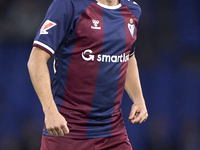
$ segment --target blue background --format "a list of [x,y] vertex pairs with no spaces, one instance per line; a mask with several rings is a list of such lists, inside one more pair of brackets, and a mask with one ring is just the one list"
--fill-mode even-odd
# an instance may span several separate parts
[[[127,94],[124,94],[122,106],[125,124],[129,135],[130,140],[135,150],[199,150],[200,144],[200,79],[200,8],[200,0],[170,0],[166,1],[158,0],[137,0],[143,11],[140,28],[136,45],[136,55],[138,62],[142,87],[149,114],[148,120],[144,123],[140,125],[133,125],[127,121],[130,109],[132,103]],[[32,46],[32,41],[49,5],[52,0],[0,0],[0,7],[0,97],[0,149],[5,150],[34,150],[39,149],[44,117],[40,103],[32,87],[27,68],[27,63]],[[52,72],[52,59],[48,63]]]

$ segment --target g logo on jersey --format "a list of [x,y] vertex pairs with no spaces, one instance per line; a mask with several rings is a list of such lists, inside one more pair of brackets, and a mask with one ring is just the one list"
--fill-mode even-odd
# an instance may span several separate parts
[[48,34],[47,30],[48,30],[57,25],[57,24],[49,20],[46,20],[44,24],[42,26],[40,30],[40,34]]
[[89,49],[88,49],[83,52],[82,53],[82,58],[86,61],[94,61],[94,55],[90,55],[89,54],[87,58],[85,55],[86,53],[90,53],[91,54],[93,51]]

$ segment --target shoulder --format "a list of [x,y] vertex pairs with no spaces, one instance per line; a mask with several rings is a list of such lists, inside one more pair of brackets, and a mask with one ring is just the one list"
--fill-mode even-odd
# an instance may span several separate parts
[[122,5],[126,5],[129,9],[138,10],[136,11],[141,11],[141,6],[140,8],[139,4],[132,0],[121,0]]
[[135,1],[131,0],[121,0],[121,4],[127,6],[129,10],[130,12],[131,10],[131,14],[132,12],[139,21],[139,19],[140,17],[142,12],[141,7],[140,8],[139,3],[138,5]]
[[89,5],[95,1],[93,0],[53,0],[52,2],[54,5],[54,3],[58,5],[64,6],[77,7],[81,7],[89,4]]
[[74,10],[76,9],[80,10],[78,9],[83,9],[89,5],[93,2],[95,1],[93,0],[53,0],[52,4],[53,3],[57,4],[55,5],[59,5],[59,6],[64,8],[64,7],[70,10]]

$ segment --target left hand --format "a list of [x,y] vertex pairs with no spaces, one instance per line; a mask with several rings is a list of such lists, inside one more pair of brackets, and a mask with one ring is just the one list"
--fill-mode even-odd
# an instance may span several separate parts
[[129,121],[133,124],[141,124],[141,123],[146,121],[148,117],[148,113],[146,107],[146,105],[142,103],[140,104],[141,103],[136,104],[138,103],[134,103],[131,108],[131,110],[129,116]]

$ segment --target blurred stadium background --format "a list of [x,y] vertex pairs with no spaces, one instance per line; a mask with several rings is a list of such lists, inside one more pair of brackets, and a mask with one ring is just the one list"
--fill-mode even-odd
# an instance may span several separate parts
[[[130,140],[135,150],[200,150],[200,49],[200,0],[169,0],[165,1],[159,0],[137,0],[142,8],[143,12],[136,48],[136,54],[140,71],[141,82],[149,113],[149,118],[144,124],[138,125],[133,125],[128,122],[128,116],[131,105],[131,101],[125,92],[123,99],[122,107],[126,128],[127,128]],[[49,5],[52,0],[0,0],[0,98],[0,150],[36,150],[40,148],[41,131],[43,127],[43,115],[42,108],[30,82],[27,67],[27,62],[32,46],[32,41]],[[51,60],[49,64],[51,67]]]

